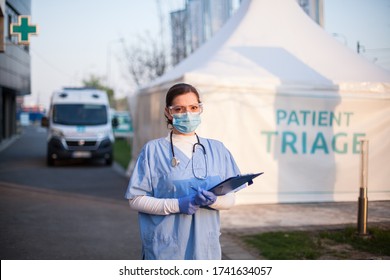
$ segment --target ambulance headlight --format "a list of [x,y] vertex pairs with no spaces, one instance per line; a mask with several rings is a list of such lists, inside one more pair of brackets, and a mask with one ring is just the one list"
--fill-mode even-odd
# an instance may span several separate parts
[[109,134],[109,133],[108,129],[107,131],[102,131],[98,133],[97,132],[97,137],[100,139],[107,138]]
[[64,136],[64,134],[62,130],[52,128],[51,130],[51,134],[56,137],[61,138],[65,137]]

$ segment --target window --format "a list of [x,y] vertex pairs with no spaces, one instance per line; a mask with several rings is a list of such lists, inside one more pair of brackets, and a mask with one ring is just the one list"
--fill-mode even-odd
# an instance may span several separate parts
[[107,111],[106,106],[102,105],[86,104],[58,104],[53,106],[53,122],[58,124],[69,125],[102,125],[106,124],[108,120],[107,115]]
[[6,19],[7,21],[5,25],[6,27],[5,33],[6,35],[5,37],[10,41],[15,44],[18,44],[18,40],[17,36],[11,36],[10,28],[12,23],[17,23],[18,21],[18,15],[14,9],[12,9],[8,4],[6,7]]

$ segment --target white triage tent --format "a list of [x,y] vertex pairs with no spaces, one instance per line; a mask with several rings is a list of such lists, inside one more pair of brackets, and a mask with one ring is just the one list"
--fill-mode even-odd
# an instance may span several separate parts
[[294,0],[254,0],[243,1],[239,10],[212,39],[170,71],[144,88],[138,90],[133,108],[134,129],[133,157],[128,169],[130,173],[141,147],[150,139],[164,137],[168,134],[164,113],[166,91],[175,83],[182,82],[192,84],[199,90],[204,107],[201,126],[196,130],[199,136],[221,140],[232,153],[242,173],[265,172],[254,180],[254,184],[237,193],[237,204],[341,201],[357,201],[359,194],[360,139],[369,139],[368,200],[390,200],[390,74],[352,51],[328,34],[305,14]]

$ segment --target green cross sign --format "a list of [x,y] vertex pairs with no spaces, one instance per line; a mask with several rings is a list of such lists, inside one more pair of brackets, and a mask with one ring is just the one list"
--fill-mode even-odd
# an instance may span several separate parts
[[29,41],[30,35],[37,35],[38,33],[38,29],[37,25],[30,25],[30,16],[23,16],[23,15],[18,17],[18,24],[11,24],[10,29],[10,34],[13,35],[17,35],[18,37],[19,44],[23,44],[28,45]]

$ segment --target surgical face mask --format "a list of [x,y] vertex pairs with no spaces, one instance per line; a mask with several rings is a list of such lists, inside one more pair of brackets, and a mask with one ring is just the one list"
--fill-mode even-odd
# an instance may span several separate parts
[[171,115],[174,117],[173,118],[172,122],[175,129],[182,133],[187,134],[192,132],[195,131],[201,122],[200,113],[190,113],[186,112],[188,113],[177,114]]

